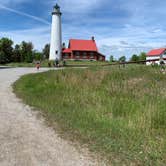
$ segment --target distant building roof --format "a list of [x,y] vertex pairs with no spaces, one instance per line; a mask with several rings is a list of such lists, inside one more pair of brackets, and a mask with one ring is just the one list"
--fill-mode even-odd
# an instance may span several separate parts
[[152,50],[146,54],[148,55],[146,56],[159,56],[165,52],[166,50],[166,48],[159,48],[161,49],[156,49]]
[[70,39],[69,44],[69,48],[73,51],[98,51],[95,40],[82,40],[74,39]]

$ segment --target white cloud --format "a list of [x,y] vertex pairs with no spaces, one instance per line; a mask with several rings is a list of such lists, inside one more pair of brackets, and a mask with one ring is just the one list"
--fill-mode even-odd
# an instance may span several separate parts
[[[111,36],[107,35],[110,30],[108,27],[107,32],[103,33],[101,29],[95,28],[97,29],[89,29],[89,31],[87,31],[87,29],[83,27],[78,27],[68,26],[67,28],[63,29],[63,39],[66,43],[67,44],[68,43],[68,39],[73,38],[91,39],[89,38],[93,35],[94,35],[100,52],[106,55],[108,60],[110,55],[114,55],[117,59],[121,56],[123,55],[127,56],[127,58],[131,57],[132,54],[138,54],[143,51],[147,52],[148,51],[153,48],[162,47],[166,45],[164,41],[160,40],[159,41],[148,39],[151,37],[155,37],[157,33],[152,33],[151,36],[149,31],[144,29],[144,28],[139,27],[138,30],[140,31],[138,35],[134,34],[137,32],[133,31],[130,31],[130,27],[131,29],[135,28],[131,26],[123,29],[119,35],[115,35]],[[41,50],[44,46],[45,44],[50,42],[50,26],[45,26],[38,28],[21,30],[11,31],[1,31],[0,33],[0,37],[8,37],[15,41],[15,44],[20,42],[24,40],[26,41],[30,41],[34,43],[35,49]],[[163,30],[162,32],[161,28],[157,35],[163,35]],[[145,37],[142,39],[143,35]]]
[[9,31],[1,31],[0,34],[0,38],[3,37],[7,37],[13,40],[15,44],[20,43],[22,41],[32,42],[34,44],[35,48],[35,49],[40,50],[44,47],[45,44],[50,42],[50,28],[48,27],[43,27],[41,28],[27,29],[23,30]]
[[[63,11],[72,13],[75,12],[73,13],[80,12],[86,12],[96,8],[97,7],[104,1],[100,0],[57,0],[57,2],[62,8],[63,6]],[[52,5],[55,5],[55,1],[51,1]]]
[[108,26],[103,25],[102,27],[95,27],[91,28],[87,25],[83,26],[74,26],[72,24],[68,25],[64,25],[65,29],[63,31],[63,35],[66,41],[71,38],[77,38],[90,39],[91,36],[95,36],[97,44],[99,48],[99,51],[107,56],[107,60],[112,53],[118,60],[119,57],[123,55],[127,56],[127,58],[129,58],[134,54],[138,54],[141,52],[147,52],[152,49],[155,48],[165,47],[166,45],[166,35],[165,30],[155,25],[153,26],[136,26],[128,24],[127,24],[122,28],[118,28],[118,29]]
[[[125,21],[121,23],[121,20],[108,14],[104,18],[98,17],[88,16],[89,12],[93,13],[92,11],[98,12],[98,7],[101,11],[100,5],[107,1],[109,2],[112,0],[69,0],[59,0],[58,3],[64,13],[63,18],[64,16],[63,29],[63,38],[67,43],[69,38],[76,38],[89,39],[93,36],[95,36],[100,52],[107,55],[107,60],[112,53],[117,58],[123,55],[125,55],[129,58],[132,54],[137,53],[137,54],[143,51],[148,51],[152,48],[162,47],[166,45],[166,41],[165,24],[162,18],[162,23],[160,17],[164,15],[164,9],[166,2],[163,1],[164,5],[158,2],[155,7],[151,0],[143,1],[145,0],[128,0],[124,2],[124,0],[117,0],[117,5],[120,1],[120,8],[128,10],[131,15],[125,19]],[[13,31],[0,32],[0,37],[6,36],[11,38],[17,43],[21,42],[22,40],[31,41],[33,42],[36,48],[40,50],[44,45],[46,43],[50,41],[50,27],[42,27],[33,29]],[[47,15],[51,13],[50,9],[56,2],[52,0],[46,2],[40,0],[39,3],[48,3],[43,11]],[[28,2],[28,0],[8,0],[4,1],[0,0],[1,5],[7,5],[10,3],[20,4],[24,2]],[[154,24],[148,24],[152,19]],[[35,19],[39,21],[35,16],[31,16]],[[17,14],[23,14],[17,11],[16,10]],[[153,20],[157,18],[159,16],[157,21]],[[104,12],[109,12],[107,7],[107,10]],[[110,11],[112,8],[110,5]],[[22,15],[26,16],[26,13]],[[75,18],[73,21],[73,16]],[[154,6],[155,8],[155,13],[154,10]],[[158,14],[157,16],[156,11]]]
[[[114,55],[117,59],[121,56],[124,55],[128,57],[126,58],[130,58],[133,54],[138,54],[141,52],[147,52],[152,49],[155,48],[165,47],[166,45],[166,34],[164,30],[164,29],[154,26],[148,27],[140,26],[126,25],[123,29],[118,29],[118,33],[115,32],[117,31],[112,29],[110,30],[109,29],[104,33],[107,35],[102,35],[102,33],[97,32],[97,34],[101,34],[100,35],[98,39],[98,44],[101,52],[102,52],[107,55],[107,59],[108,59],[110,55]],[[112,32],[112,36],[108,35],[111,30]]]

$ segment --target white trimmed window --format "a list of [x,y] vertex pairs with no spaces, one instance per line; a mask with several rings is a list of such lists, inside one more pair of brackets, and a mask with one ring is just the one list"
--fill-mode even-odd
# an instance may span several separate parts
[[69,54],[67,53],[65,53],[65,58],[68,58],[69,56]]
[[87,53],[85,51],[83,54],[83,58],[87,58]]
[[76,52],[76,54],[75,52],[76,58],[80,58],[80,52]]
[[92,51],[90,54],[90,59],[94,59],[94,53]]

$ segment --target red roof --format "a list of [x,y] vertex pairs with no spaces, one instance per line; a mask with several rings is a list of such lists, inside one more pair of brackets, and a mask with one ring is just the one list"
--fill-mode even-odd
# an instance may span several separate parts
[[64,48],[63,53],[71,53],[71,51],[68,47],[67,49],[65,49]]
[[166,50],[166,48],[159,48],[161,49],[157,49],[151,50],[148,54],[147,52],[147,56],[159,56],[165,52]]
[[69,42],[69,46],[72,51],[98,51],[96,44],[97,43],[93,40],[83,40],[71,39]]

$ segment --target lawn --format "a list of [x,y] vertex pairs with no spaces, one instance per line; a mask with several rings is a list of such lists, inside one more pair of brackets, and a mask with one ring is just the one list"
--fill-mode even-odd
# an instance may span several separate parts
[[61,133],[68,136],[68,139],[72,139],[81,143],[88,145],[89,149],[107,158],[112,165],[127,165],[164,166],[166,162],[166,75],[162,74],[158,68],[147,67],[142,65],[130,65],[125,68],[113,67],[109,67],[82,69],[69,69],[57,71],[51,71],[44,73],[32,74],[21,77],[14,85],[14,90],[18,96],[23,99],[26,103],[39,109],[49,122],[53,125],[57,122],[60,129]]
[[[15,67],[35,67],[36,66],[35,63],[19,62],[15,63],[17,62],[12,62],[14,63],[9,63],[4,66]],[[41,62],[41,67],[48,67],[48,60],[46,60],[44,61]]]
[[[66,62],[66,66],[77,66],[75,67],[80,66],[92,66],[105,65],[109,64],[109,62],[93,61],[77,61],[67,60]],[[4,66],[17,67],[35,67],[35,63],[30,63],[22,62],[18,63],[14,62],[13,63],[9,63]],[[48,63],[50,62],[52,67],[53,67],[54,61],[43,60],[42,62],[41,60],[41,67],[48,67]],[[63,62],[60,62],[60,65],[63,65]]]

